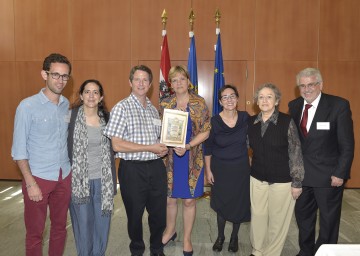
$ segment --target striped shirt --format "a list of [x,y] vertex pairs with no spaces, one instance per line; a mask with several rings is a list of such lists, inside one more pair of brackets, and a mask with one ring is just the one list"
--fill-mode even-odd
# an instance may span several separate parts
[[[148,98],[146,98],[146,109],[132,93],[130,96],[119,102],[114,106],[111,112],[109,121],[105,129],[104,133],[108,138],[117,137],[123,140],[143,145],[150,145],[158,143],[160,140],[161,124],[158,111],[152,104]],[[147,151],[145,152],[131,152],[127,153],[117,152],[115,157],[127,160],[137,160],[142,161],[153,160],[159,158],[156,154]]]

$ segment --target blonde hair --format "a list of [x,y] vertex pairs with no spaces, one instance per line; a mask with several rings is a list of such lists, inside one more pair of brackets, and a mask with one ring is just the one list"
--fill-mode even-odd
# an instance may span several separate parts
[[174,66],[169,70],[168,79],[171,84],[171,80],[177,75],[175,74],[181,74],[185,76],[186,78],[190,80],[190,76],[188,71],[186,67],[182,65],[176,65],[178,66]]

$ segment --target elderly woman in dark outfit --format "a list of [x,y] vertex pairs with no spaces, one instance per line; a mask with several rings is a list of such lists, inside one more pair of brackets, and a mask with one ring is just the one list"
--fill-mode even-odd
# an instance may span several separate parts
[[217,214],[218,236],[213,246],[213,251],[221,251],[225,240],[224,230],[226,221],[232,222],[233,226],[228,251],[233,252],[238,252],[238,233],[241,223],[250,221],[250,201],[249,188],[250,170],[247,145],[248,113],[244,111],[237,111],[237,104],[239,96],[236,87],[230,85],[226,85],[220,89],[218,98],[224,110],[217,115],[212,117],[210,134],[205,144],[205,149],[206,177],[209,183],[212,184],[210,206]]
[[95,80],[87,80],[80,86],[79,95],[79,99],[74,105],[72,109],[69,128],[68,143],[68,151],[70,160],[72,167],[72,193],[70,207],[70,213],[78,255],[85,256],[105,255],[109,233],[114,194],[116,194],[116,176],[114,160],[114,154],[111,145],[110,140],[103,134],[109,115],[104,106],[103,95],[103,88],[99,81]]
[[251,212],[250,238],[253,249],[251,255],[260,256],[280,256],[285,242],[293,213],[295,204],[295,200],[299,197],[302,191],[302,181],[304,177],[304,170],[301,146],[296,126],[290,116],[278,111],[278,106],[281,96],[280,92],[276,86],[272,84],[264,84],[258,88],[255,94],[255,99],[261,111],[258,115],[252,116],[249,120],[248,137],[249,141],[249,145],[253,152],[251,168],[250,188]]

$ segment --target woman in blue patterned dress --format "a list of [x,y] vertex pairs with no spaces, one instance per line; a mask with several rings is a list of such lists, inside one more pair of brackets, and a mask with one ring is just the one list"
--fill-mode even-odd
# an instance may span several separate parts
[[175,240],[177,234],[175,230],[177,211],[177,198],[183,199],[183,207],[184,239],[183,251],[184,255],[193,255],[193,249],[191,239],[191,233],[196,213],[196,198],[203,196],[204,175],[203,168],[204,164],[202,143],[208,138],[210,130],[210,119],[208,109],[203,98],[189,90],[190,83],[189,78],[189,74],[186,68],[182,66],[175,66],[170,69],[169,78],[174,95],[164,99],[160,104],[161,113],[166,109],[176,109],[189,112],[188,125],[185,148],[176,147],[170,148],[168,156],[164,159],[167,170],[168,180],[167,226],[163,236],[163,244],[165,245],[171,240]]

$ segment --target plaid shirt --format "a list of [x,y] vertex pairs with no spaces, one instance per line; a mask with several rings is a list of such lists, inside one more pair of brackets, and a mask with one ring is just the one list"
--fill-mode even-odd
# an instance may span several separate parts
[[[124,140],[138,144],[145,145],[150,145],[158,143],[160,139],[161,125],[158,111],[151,103],[147,97],[146,100],[147,105],[146,109],[132,93],[130,96],[119,102],[114,106],[111,112],[109,121],[104,132],[105,135],[110,138],[114,137],[118,137]],[[151,152],[139,152],[127,153],[117,152],[115,157],[127,160],[136,160],[145,161],[159,158],[157,155]],[[156,120],[160,125],[156,125]]]

